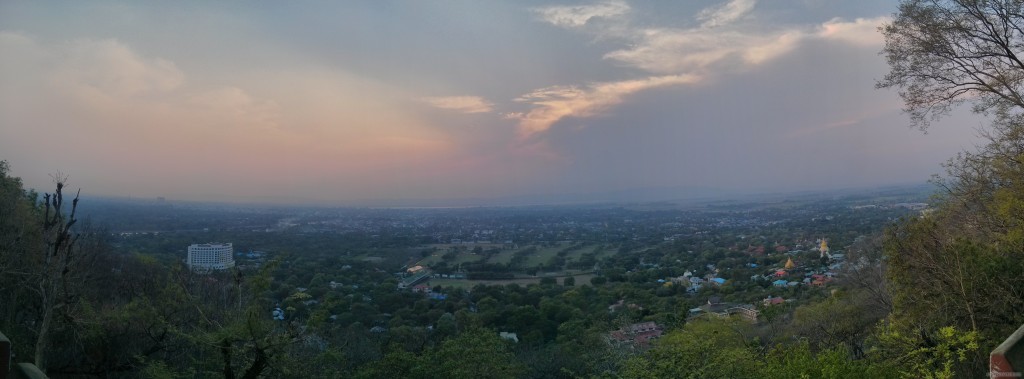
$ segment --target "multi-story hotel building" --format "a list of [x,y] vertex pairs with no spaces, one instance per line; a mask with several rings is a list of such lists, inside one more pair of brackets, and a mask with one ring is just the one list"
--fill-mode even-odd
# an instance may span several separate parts
[[189,246],[188,251],[187,263],[190,269],[195,271],[224,270],[235,266],[235,262],[233,258],[233,248],[232,243],[208,243],[206,244],[194,244]]

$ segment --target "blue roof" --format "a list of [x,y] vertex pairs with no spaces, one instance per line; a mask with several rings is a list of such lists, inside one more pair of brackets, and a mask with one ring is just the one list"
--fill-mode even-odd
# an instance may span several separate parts
[[773,284],[786,284],[789,283],[785,280],[781,280],[781,279],[773,282]]
[[726,280],[722,278],[712,278],[710,280],[720,284],[722,284],[726,282]]

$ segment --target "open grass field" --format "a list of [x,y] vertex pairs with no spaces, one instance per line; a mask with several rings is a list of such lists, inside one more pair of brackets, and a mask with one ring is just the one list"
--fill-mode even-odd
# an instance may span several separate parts
[[[442,286],[469,289],[479,284],[492,285],[498,285],[517,284],[524,286],[531,284],[536,284],[540,282],[541,277],[532,277],[530,278],[521,278],[501,280],[479,280],[457,279],[431,279],[427,284],[431,286]],[[577,286],[590,284],[590,279],[597,275],[591,273],[584,273],[580,274],[561,276],[554,276],[560,285],[565,277],[571,276],[575,278]]]
[[532,267],[545,264],[553,257],[557,256],[557,252],[570,245],[558,244],[552,247],[543,247],[537,246],[537,252],[527,257],[523,267]]
[[505,249],[496,254],[490,256],[488,260],[489,263],[507,264],[511,261],[513,257],[515,252],[520,251],[517,249]]
[[[560,251],[574,245],[570,243],[558,243],[553,246],[546,247],[537,245],[529,245],[521,246],[517,249],[508,249],[499,244],[484,244],[480,246],[486,249],[497,248],[499,252],[489,255],[484,254],[476,255],[471,253],[472,248],[476,246],[472,244],[459,245],[441,244],[427,246],[437,248],[433,254],[420,260],[415,264],[429,266],[442,262],[442,256],[449,252],[451,247],[462,248],[456,255],[455,259],[451,261],[449,265],[457,265],[461,263],[474,262],[486,259],[488,263],[509,264],[512,260],[516,253],[529,249],[535,249],[536,252],[527,256],[525,261],[518,266],[523,269],[547,264]],[[585,254],[594,252],[601,246],[597,244],[591,244],[567,253],[565,258],[567,262],[577,261]],[[606,257],[615,253],[615,249],[606,246],[597,258]]]
[[567,254],[566,257],[567,260],[579,260],[581,256],[585,254],[590,253],[596,250],[599,245],[594,244],[592,245],[587,245],[577,250],[572,251]]

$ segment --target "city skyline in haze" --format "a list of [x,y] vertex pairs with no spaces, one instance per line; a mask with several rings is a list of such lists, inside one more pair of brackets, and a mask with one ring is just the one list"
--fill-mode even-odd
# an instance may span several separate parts
[[887,71],[878,27],[897,9],[888,1],[849,2],[820,0],[781,2],[734,0],[656,3],[617,1],[551,2],[492,2],[242,3],[4,2],[0,9],[0,155],[27,186],[48,191],[52,173],[63,172],[84,194],[208,201],[350,204],[415,199],[475,199],[612,193],[649,188],[697,188],[735,192],[818,190],[925,182],[950,157],[977,144],[976,131],[984,122],[961,110],[924,133],[910,128],[897,94],[873,86]]

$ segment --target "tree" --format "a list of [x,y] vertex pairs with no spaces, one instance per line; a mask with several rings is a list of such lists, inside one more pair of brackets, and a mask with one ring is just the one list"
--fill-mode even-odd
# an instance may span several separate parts
[[37,289],[31,279],[35,279],[37,263],[44,254],[39,253],[42,238],[40,209],[36,203],[36,194],[24,190],[20,178],[9,176],[9,164],[5,161],[0,161],[0,305],[0,327],[15,343],[13,353],[25,356],[32,354],[32,345],[25,343],[38,335],[25,325],[23,318],[27,310],[36,310]]
[[[22,258],[29,254],[32,249],[29,242],[38,239],[38,223],[34,221],[38,209],[34,203],[37,196],[34,192],[24,191],[20,178],[8,176],[9,166],[6,161],[0,161],[0,277],[7,278],[3,274],[14,269],[20,263],[25,262]],[[0,280],[0,293],[12,293],[14,289],[9,281]]]
[[884,49],[891,71],[877,84],[880,88],[897,88],[914,125],[924,130],[930,123],[964,102],[972,105],[972,111],[993,117],[991,126],[982,133],[988,142],[974,152],[963,152],[946,164],[946,176],[935,181],[944,190],[931,213],[909,219],[888,231],[885,241],[886,277],[892,296],[891,333],[900,336],[912,336],[897,355],[912,354],[919,346],[934,347],[953,330],[964,330],[972,347],[957,354],[973,354],[962,372],[977,376],[984,370],[984,352],[1024,322],[1024,60],[1024,2],[972,0],[903,0],[892,22],[881,28],[886,41]]
[[431,364],[437,364],[430,371],[433,377],[458,378],[515,378],[524,370],[516,360],[507,342],[501,339],[496,332],[484,329],[472,329],[464,332],[455,338],[444,341],[439,348],[429,354]]
[[964,102],[970,102],[976,112],[993,114],[1000,118],[1017,120],[1024,116],[1024,64],[1020,55],[1024,46],[1024,3],[1015,1],[954,0],[903,0],[893,20],[880,29],[886,41],[883,51],[891,70],[876,86],[880,88],[898,88],[914,126],[925,130],[930,123]]
[[789,330],[795,337],[805,340],[814,349],[824,349],[832,347],[845,347],[855,356],[863,356],[863,341],[867,334],[880,317],[876,317],[865,311],[865,299],[844,296],[840,298],[833,297],[821,302],[800,307],[795,310]]
[[773,348],[766,355],[764,372],[775,378],[895,378],[899,377],[897,370],[883,362],[872,362],[864,359],[852,360],[849,353],[843,347],[832,347],[814,353],[808,343],[803,341],[790,345],[779,345]]
[[742,329],[750,327],[740,324],[744,321],[728,320],[715,320],[690,323],[683,329],[672,332],[657,340],[654,347],[642,355],[630,359],[626,362],[622,372],[622,377],[651,379],[666,378],[732,378],[760,376],[761,364],[758,360],[755,351],[750,347]]
[[76,301],[72,291],[72,271],[76,270],[75,244],[79,236],[71,234],[71,228],[77,223],[76,214],[79,199],[78,194],[73,198],[69,215],[64,214],[64,199],[63,190],[67,178],[59,173],[53,177],[57,187],[54,193],[46,193],[43,198],[42,242],[39,254],[42,255],[40,265],[32,282],[36,283],[35,291],[39,297],[41,305],[34,360],[36,366],[45,372],[46,368],[46,354],[54,320],[58,313]]

